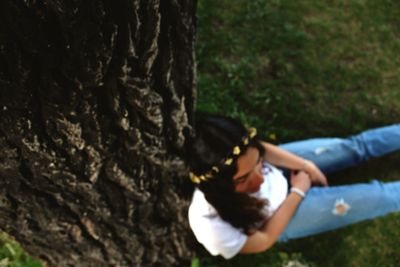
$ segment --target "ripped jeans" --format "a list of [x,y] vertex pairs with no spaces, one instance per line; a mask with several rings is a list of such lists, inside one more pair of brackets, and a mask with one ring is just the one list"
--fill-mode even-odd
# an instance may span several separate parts
[[[370,183],[325,187],[312,187],[308,192],[279,240],[281,241],[308,236],[335,229],[358,222],[382,216],[392,212],[400,211],[400,181],[384,183],[375,180]],[[284,144],[280,147],[304,158],[312,161],[326,174],[332,173],[357,164],[368,159],[381,156],[400,149],[400,123],[390,126],[369,130],[357,135],[346,138],[318,138]]]

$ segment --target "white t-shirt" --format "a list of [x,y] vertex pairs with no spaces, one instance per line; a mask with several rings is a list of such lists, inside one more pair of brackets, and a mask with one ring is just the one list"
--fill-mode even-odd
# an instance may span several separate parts
[[[189,208],[189,220],[190,226],[195,235],[196,239],[214,256],[221,255],[227,259],[234,257],[241,249],[244,245],[247,239],[247,235],[240,230],[234,227],[229,223],[221,219],[212,205],[207,202],[204,195],[197,187],[193,195],[191,204]],[[281,171],[269,164],[264,162],[263,167],[264,182],[259,191],[250,195],[259,198],[268,199],[268,204],[265,209],[265,213],[271,216],[286,198],[288,190],[288,184],[286,178],[282,175]]]

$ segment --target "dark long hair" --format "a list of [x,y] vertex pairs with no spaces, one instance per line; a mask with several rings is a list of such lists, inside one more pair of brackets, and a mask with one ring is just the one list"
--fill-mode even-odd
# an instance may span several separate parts
[[[236,160],[229,166],[220,163],[233,149],[233,148],[241,143],[243,139],[247,134],[247,130],[242,123],[237,120],[228,117],[216,116],[207,116],[209,117],[197,119],[195,127],[195,136],[192,142],[189,163],[192,172],[197,175],[201,175],[207,172],[214,166],[219,166],[220,171],[207,181],[203,181],[197,186],[204,194],[206,199],[216,210],[221,218],[229,223],[233,226],[242,230],[247,233],[266,217],[261,210],[267,204],[267,200],[261,200],[244,193],[235,192],[235,187],[233,181],[233,177],[237,171],[237,167]],[[256,147],[262,156],[265,152],[257,137],[254,137],[238,156],[243,155],[248,147]]]

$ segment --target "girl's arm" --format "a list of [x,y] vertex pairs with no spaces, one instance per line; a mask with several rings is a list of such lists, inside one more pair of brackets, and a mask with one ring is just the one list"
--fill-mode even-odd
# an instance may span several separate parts
[[282,149],[272,144],[264,142],[260,142],[266,150],[266,152],[264,156],[264,160],[274,165],[294,170],[303,170],[309,174],[312,182],[326,186],[328,185],[327,179],[326,177],[313,162],[304,159],[292,153]]
[[[250,235],[247,240],[240,252],[243,253],[255,253],[264,251],[270,248],[279,238],[290,221],[303,198],[300,195],[294,192],[291,192],[282,204],[269,220],[268,220],[263,228]],[[292,186],[298,188],[304,192],[307,192],[311,185],[311,182],[307,173],[301,171],[296,174],[292,173],[291,182]]]

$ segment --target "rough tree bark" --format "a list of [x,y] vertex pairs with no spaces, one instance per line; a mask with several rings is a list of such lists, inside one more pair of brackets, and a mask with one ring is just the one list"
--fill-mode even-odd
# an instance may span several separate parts
[[0,229],[15,237],[29,253],[51,266],[187,266],[191,255],[188,245],[190,236],[186,220],[187,201],[181,196],[185,175],[183,160],[187,138],[190,134],[195,92],[194,36],[196,0],[1,0],[0,5]]

